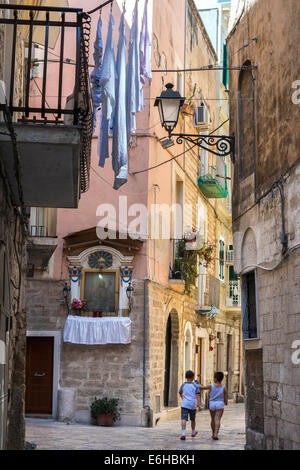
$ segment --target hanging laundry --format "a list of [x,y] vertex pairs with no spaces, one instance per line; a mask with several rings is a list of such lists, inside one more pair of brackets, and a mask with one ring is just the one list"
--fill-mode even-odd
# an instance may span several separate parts
[[145,0],[145,4],[143,17],[142,24],[140,40],[140,97],[141,109],[145,108],[144,96],[144,92],[143,88],[145,84],[147,79],[151,82],[152,81],[151,60],[151,37],[149,29],[148,16],[148,0]]
[[140,56],[139,49],[138,6],[138,0],[136,0],[133,16],[132,26],[130,32],[130,38],[128,52],[127,77],[127,89],[126,91],[127,97],[126,101],[127,105],[127,142],[129,143],[131,134],[135,132],[136,128],[136,124],[135,115],[141,110],[140,95]]
[[117,190],[128,181],[127,144],[126,112],[126,45],[125,22],[125,7],[124,7],[120,22],[119,31],[119,36],[117,58],[117,69],[116,92],[116,102],[114,119],[113,134],[112,163],[115,176],[114,189]]
[[93,133],[95,129],[97,122],[97,118],[98,110],[100,106],[100,100],[101,92],[100,81],[102,60],[103,52],[102,29],[102,21],[100,17],[99,19],[97,27],[96,39],[94,43],[94,51],[93,55],[94,59],[95,67],[90,76],[91,86],[91,96],[93,104]]
[[100,80],[101,94],[100,100],[101,104],[101,111],[99,127],[98,146],[99,166],[104,167],[106,158],[109,158],[109,124],[113,116],[115,105],[115,91],[116,69],[113,38],[113,30],[114,20],[112,14],[110,14],[109,26],[107,36],[106,46],[101,69],[101,76]]

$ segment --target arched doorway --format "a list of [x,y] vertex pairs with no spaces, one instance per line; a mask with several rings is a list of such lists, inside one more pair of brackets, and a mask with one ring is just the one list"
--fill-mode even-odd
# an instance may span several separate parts
[[171,406],[174,407],[178,406],[178,365],[179,343],[179,323],[178,314],[176,310],[172,310],[169,315],[166,326],[165,347],[165,363],[164,386],[164,406],[167,407]]
[[183,378],[184,380],[186,371],[193,369],[192,368],[192,331],[191,326],[189,322],[188,321],[185,327],[184,338],[184,368],[183,372],[184,376]]

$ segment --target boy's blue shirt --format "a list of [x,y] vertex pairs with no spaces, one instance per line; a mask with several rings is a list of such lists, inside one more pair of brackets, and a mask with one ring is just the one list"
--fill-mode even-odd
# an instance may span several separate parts
[[181,386],[178,393],[182,395],[182,402],[181,406],[182,408],[193,409],[191,410],[196,409],[196,395],[200,395],[200,390],[195,382],[186,382],[181,385]]

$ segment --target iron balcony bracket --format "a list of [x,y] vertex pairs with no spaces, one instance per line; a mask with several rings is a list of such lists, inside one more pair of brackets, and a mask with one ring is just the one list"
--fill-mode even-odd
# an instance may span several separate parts
[[225,157],[231,153],[234,159],[235,147],[235,135],[227,136],[204,135],[192,134],[173,134],[171,133],[169,138],[176,137],[177,144],[181,144],[185,141],[190,142],[193,146],[197,146],[219,157]]

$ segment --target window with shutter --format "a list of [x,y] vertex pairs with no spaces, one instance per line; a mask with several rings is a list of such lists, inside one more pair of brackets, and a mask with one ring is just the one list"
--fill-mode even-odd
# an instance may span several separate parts
[[219,244],[219,279],[223,281],[224,281],[224,273],[225,257],[225,253],[224,255],[225,249],[225,244],[223,239],[220,239]]

